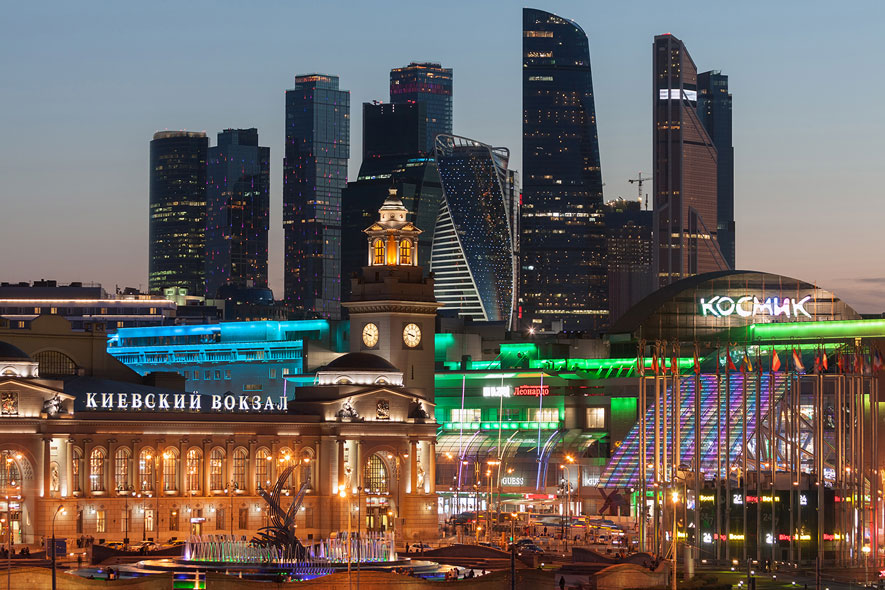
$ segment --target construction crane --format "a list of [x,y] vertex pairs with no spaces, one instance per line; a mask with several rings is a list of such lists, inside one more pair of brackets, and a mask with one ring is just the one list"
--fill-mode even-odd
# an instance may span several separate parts
[[[643,199],[643,193],[642,188],[644,183],[651,180],[654,177],[643,177],[641,171],[640,171],[637,178],[632,178],[627,180],[632,184],[635,183],[638,185],[638,199],[641,205]],[[646,194],[645,203],[645,209],[648,209],[647,195]]]

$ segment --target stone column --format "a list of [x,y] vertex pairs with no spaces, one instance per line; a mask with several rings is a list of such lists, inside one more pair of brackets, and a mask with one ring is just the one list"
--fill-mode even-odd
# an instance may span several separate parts
[[65,443],[66,453],[66,457],[64,469],[64,473],[67,495],[72,496],[74,491],[73,470],[73,438],[68,438]]
[[[248,495],[254,495],[257,493],[256,484],[256,453],[257,441],[251,438],[248,442],[248,450],[246,476],[246,489]],[[272,481],[273,479],[272,475],[269,468],[269,475]],[[273,465],[275,458],[270,463]]]
[[409,456],[410,462],[410,490],[412,494],[416,494],[420,492],[417,489],[417,441],[411,440],[409,444],[410,446]]
[[202,469],[203,467],[202,497],[211,497],[210,480],[210,466],[212,447],[212,439],[207,438],[203,440],[203,454]]
[[141,491],[141,480],[139,468],[140,464],[140,454],[142,446],[141,439],[132,439],[131,444],[131,448],[129,480],[133,488],[133,495]]
[[82,462],[80,466],[80,477],[82,484],[82,495],[85,497],[92,497],[91,474],[90,454],[92,449],[92,439],[88,438],[82,439],[83,445],[83,453],[81,458]]
[[429,493],[434,494],[436,493],[436,454],[435,443],[428,443],[429,452],[428,453],[428,469],[426,470],[425,477],[429,483]]
[[116,497],[115,467],[115,455],[117,444],[117,439],[111,438],[107,440],[107,458],[105,468],[105,489],[109,497]]
[[50,498],[51,462],[51,437],[44,437],[43,442],[42,463],[43,481],[42,486],[44,498]]
[[185,486],[186,478],[185,471],[186,473],[188,439],[182,437],[179,442],[179,458],[177,484],[177,490],[180,497],[184,498],[188,495],[188,491]]
[[225,488],[229,488],[229,484],[233,481],[233,456],[236,446],[233,439],[227,439],[225,442],[225,460],[227,468],[226,467],[225,474],[226,478],[224,482]]
[[[337,486],[344,485],[346,479],[346,475],[344,469],[344,453],[346,441],[342,439],[337,439],[337,457],[338,461],[337,470],[337,479],[335,492],[338,492]],[[352,490],[347,490],[348,494],[350,494]]]

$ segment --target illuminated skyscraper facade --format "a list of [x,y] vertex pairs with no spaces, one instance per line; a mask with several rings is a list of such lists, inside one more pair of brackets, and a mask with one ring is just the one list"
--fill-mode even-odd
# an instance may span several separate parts
[[480,321],[505,322],[509,327],[512,320],[516,287],[516,261],[514,255],[514,228],[510,225],[513,189],[508,185],[515,180],[508,172],[509,151],[504,148],[495,148],[470,139],[448,135],[438,135],[435,156],[443,188],[443,198],[435,228],[430,268],[435,280],[435,296],[444,306],[442,313],[450,313]]
[[523,188],[521,260],[521,324],[528,328],[596,331],[606,325],[608,312],[605,258],[605,230],[601,212],[603,196],[588,37],[576,23],[547,12],[525,8],[523,13]]
[[685,277],[730,268],[717,242],[717,213],[718,157],[716,145],[698,115],[698,82],[697,69],[683,42],[670,34],[655,36],[653,47],[653,91],[654,225],[656,238],[654,264],[658,286],[664,286]]
[[160,294],[166,287],[186,288],[189,294],[202,295],[205,289],[206,182],[208,138],[204,132],[174,131],[162,131],[154,134],[150,147],[149,228],[149,291]]
[[708,71],[698,75],[698,115],[717,149],[717,239],[723,255],[730,268],[735,268],[736,249],[735,242],[734,198],[734,149],[732,143],[732,98],[728,86],[728,76],[718,71]]
[[228,284],[244,287],[266,288],[268,280],[269,180],[269,168],[270,148],[258,146],[258,129],[228,129],[218,134],[218,145],[208,149],[207,177],[206,282],[206,296],[215,297],[219,287]]
[[311,74],[296,77],[295,88],[286,92],[286,134],[283,195],[283,219],[285,239],[285,265],[284,288],[286,302],[296,317],[340,318],[341,264],[341,194],[346,185],[349,153],[349,91],[340,90],[338,76]]
[[407,66],[390,70],[390,103],[405,103],[412,102],[426,105],[426,134],[424,152],[430,155],[434,149],[434,138],[439,134],[451,134],[453,129],[453,77],[451,68],[443,68],[439,63],[423,62],[412,62]]

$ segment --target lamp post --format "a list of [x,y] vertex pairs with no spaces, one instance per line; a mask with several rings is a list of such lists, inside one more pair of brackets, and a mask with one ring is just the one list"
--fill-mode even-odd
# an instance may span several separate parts
[[567,524],[563,531],[564,543],[566,552],[568,548],[568,537],[570,534],[570,495],[571,487],[569,465],[574,463],[574,458],[570,455],[566,455],[565,460],[570,464],[561,464],[560,467],[565,473],[564,488],[564,494],[567,500],[566,508],[563,512],[566,519]]
[[59,505],[53,516],[51,523],[51,543],[52,563],[51,567],[52,571],[52,590],[56,590],[56,553],[55,526],[55,520],[59,513],[64,513],[64,505]]
[[[353,541],[352,536],[352,508],[349,502],[346,505],[348,516],[348,524],[347,553],[347,563],[348,583],[348,587],[352,589],[352,577],[351,570],[352,554],[351,550]],[[347,497],[347,492],[344,485],[339,485],[338,487],[340,499],[341,498],[343,502]]]
[[486,462],[490,467],[487,471],[488,489],[488,503],[487,536],[488,541],[491,542],[491,530],[492,508],[492,502],[493,498],[491,482],[491,467],[499,467],[501,465],[501,461],[497,459],[491,459]]
[[125,546],[129,544],[128,531],[130,517],[128,509],[128,500],[129,496],[133,490],[133,488],[130,483],[125,485],[121,484],[117,487],[118,495],[124,495],[124,538],[123,542]]

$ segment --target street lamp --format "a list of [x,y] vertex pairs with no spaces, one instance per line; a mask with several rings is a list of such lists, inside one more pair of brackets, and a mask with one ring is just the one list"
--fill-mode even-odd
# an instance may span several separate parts
[[490,467],[487,471],[488,489],[488,494],[489,498],[488,503],[488,515],[487,526],[489,527],[488,536],[488,540],[491,541],[491,529],[492,507],[492,503],[493,497],[491,484],[491,467],[496,467],[500,468],[501,461],[497,459],[491,459],[486,462]]
[[677,578],[677,558],[678,540],[677,533],[678,535],[677,526],[677,506],[679,502],[679,492],[675,490],[672,492],[673,514],[673,534],[672,561],[673,565],[672,590],[676,590]]
[[[351,567],[352,557],[351,550],[353,541],[352,536],[352,508],[349,502],[346,504],[348,515],[348,524],[347,553],[347,560],[348,584],[349,588],[352,588],[352,580]],[[344,501],[347,497],[347,491],[344,485],[339,485],[338,488],[340,498]]]
[[121,484],[117,486],[118,495],[124,495],[124,538],[123,542],[125,546],[129,544],[128,531],[130,517],[128,509],[128,499],[134,487],[129,484],[124,485]]
[[574,458],[570,455],[566,455],[565,459],[569,464],[561,464],[560,467],[565,473],[564,490],[564,494],[567,500],[566,508],[563,512],[567,522],[566,526],[563,530],[564,544],[566,552],[568,548],[568,537],[570,534],[570,493],[571,489],[570,464],[574,464]]
[[64,505],[59,505],[53,516],[51,523],[51,540],[52,546],[51,550],[52,556],[52,590],[56,590],[56,550],[55,527],[55,522],[57,515],[64,512]]

